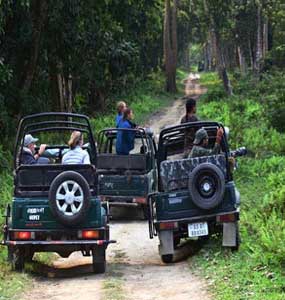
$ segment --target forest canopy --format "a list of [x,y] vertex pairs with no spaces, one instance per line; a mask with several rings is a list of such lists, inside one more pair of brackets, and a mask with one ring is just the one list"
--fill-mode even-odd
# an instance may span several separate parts
[[[283,1],[217,0],[192,1],[184,0],[124,0],[78,1],[80,0],[47,1],[25,0],[17,1],[0,1],[0,134],[2,140],[14,134],[15,124],[22,115],[43,111],[77,111],[94,115],[109,108],[112,103],[111,98],[135,86],[138,81],[145,80],[151,73],[163,70],[175,81],[176,65],[189,69],[199,62],[200,70],[218,70],[226,91],[229,95],[233,93],[228,72],[237,69],[243,74],[253,72],[258,79],[260,74],[268,69],[284,67],[285,55],[285,10]],[[172,33],[167,35],[167,24]],[[167,36],[170,43],[164,43]],[[176,90],[174,85],[169,91]]]

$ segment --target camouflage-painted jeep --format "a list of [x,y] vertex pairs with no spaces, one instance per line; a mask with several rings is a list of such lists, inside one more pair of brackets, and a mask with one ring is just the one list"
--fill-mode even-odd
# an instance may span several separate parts
[[[141,207],[145,218],[147,218],[147,195],[157,190],[157,170],[155,158],[156,147],[151,130],[144,130],[143,128],[133,129],[111,129],[102,130],[99,134],[98,141],[98,148],[99,152],[97,156],[98,193],[102,199],[108,201],[110,206],[137,206]],[[134,148],[129,155],[118,155],[115,148],[117,135],[118,131],[129,131],[133,132],[135,136],[134,143]]]
[[244,151],[234,152],[229,151],[226,133],[222,138],[220,154],[205,157],[189,158],[183,159],[185,133],[192,132],[193,136],[198,129],[205,128],[209,137],[209,148],[213,147],[215,141],[217,129],[221,124],[214,122],[194,122],[167,128],[161,131],[159,140],[157,156],[159,187],[159,192],[150,194],[148,198],[150,239],[157,234],[160,242],[159,252],[163,261],[167,263],[173,260],[174,249],[178,246],[182,238],[198,239],[207,236],[216,231],[222,231],[223,237],[223,246],[238,250],[239,244],[239,213],[240,195],[234,184],[232,171],[234,161],[232,157],[238,154],[244,154]]
[[[96,147],[88,118],[82,115],[62,113],[44,113],[25,117],[20,122],[18,129],[14,154],[14,195],[12,201],[12,205],[7,207],[3,244],[8,246],[8,254],[14,270],[23,270],[25,262],[31,261],[35,252],[56,252],[63,257],[68,257],[73,251],[81,251],[84,256],[92,255],[94,273],[104,273],[106,264],[105,253],[108,244],[114,242],[109,239],[108,210],[104,207],[97,195],[97,176],[95,167],[96,157]],[[70,150],[66,143],[69,139],[72,131],[80,131],[89,142],[83,147],[89,152],[91,164],[78,164],[62,165],[63,154]],[[44,164],[39,163],[30,165],[21,164],[21,154],[23,150],[24,138],[26,134],[32,134],[39,138],[41,142],[48,144],[43,154]]]

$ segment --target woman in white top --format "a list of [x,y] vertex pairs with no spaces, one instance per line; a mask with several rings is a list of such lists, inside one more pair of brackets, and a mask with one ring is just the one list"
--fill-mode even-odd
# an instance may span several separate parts
[[87,151],[82,149],[83,141],[83,136],[82,132],[77,131],[73,131],[71,135],[70,139],[68,143],[70,150],[65,154],[64,155],[62,159],[62,164],[90,164],[90,159],[89,155]]

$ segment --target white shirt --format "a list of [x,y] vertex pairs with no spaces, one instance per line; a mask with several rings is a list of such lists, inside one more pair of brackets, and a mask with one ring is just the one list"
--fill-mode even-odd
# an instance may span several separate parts
[[87,151],[82,149],[80,146],[78,146],[73,149],[69,150],[65,155],[64,153],[62,160],[62,164],[90,164],[90,159],[89,155]]

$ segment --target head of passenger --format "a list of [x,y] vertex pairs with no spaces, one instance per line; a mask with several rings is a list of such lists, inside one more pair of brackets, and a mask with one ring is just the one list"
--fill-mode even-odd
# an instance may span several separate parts
[[196,112],[196,100],[191,98],[189,99],[188,99],[185,106],[186,110],[186,114],[195,114]]
[[208,145],[209,139],[207,132],[204,128],[202,128],[198,130],[195,135],[194,145],[198,146],[205,147]]
[[123,113],[127,107],[125,102],[123,101],[119,101],[117,104],[117,111],[119,115],[123,115]]
[[73,131],[71,135],[70,139],[68,143],[69,146],[72,150],[79,146],[80,147],[82,147],[83,143],[83,136],[82,132],[78,131]]
[[32,153],[36,152],[35,151],[35,148],[36,144],[35,144],[38,140],[38,139],[33,137],[32,135],[28,134],[26,136],[25,134],[24,141],[24,147],[28,148],[31,152]]
[[124,111],[123,116],[123,120],[127,120],[131,121],[134,117],[134,115],[132,109],[128,108],[127,107]]

